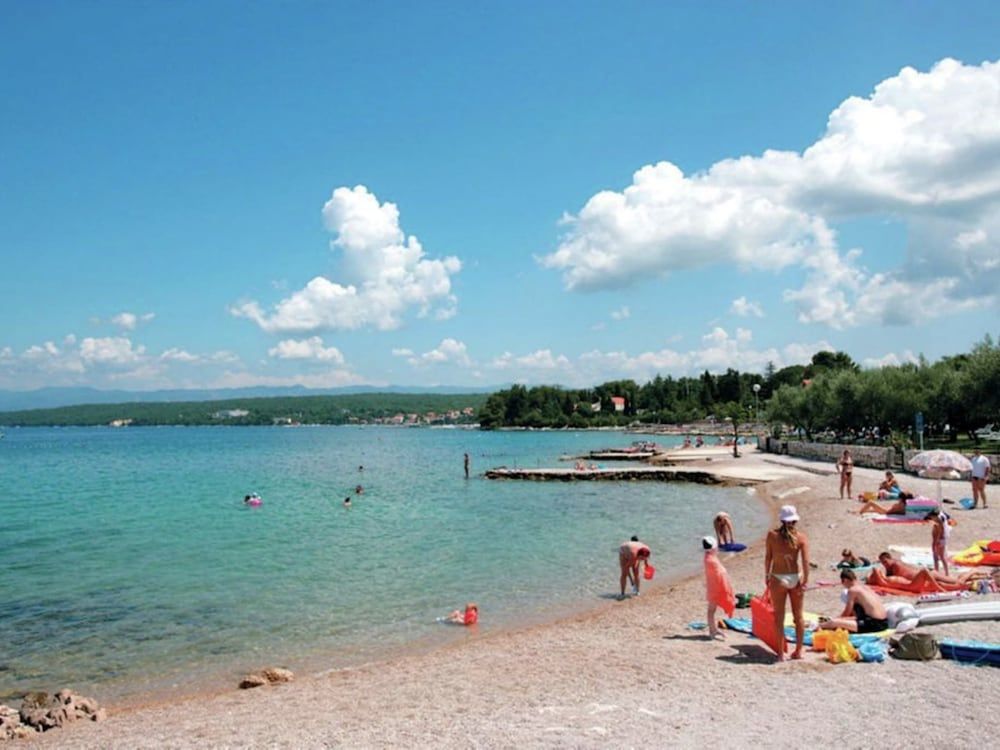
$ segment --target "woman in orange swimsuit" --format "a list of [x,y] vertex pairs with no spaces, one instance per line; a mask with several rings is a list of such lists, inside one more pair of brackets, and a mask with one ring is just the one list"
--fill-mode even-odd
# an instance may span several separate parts
[[[786,594],[791,603],[796,635],[796,647],[791,656],[792,659],[802,659],[804,628],[803,610],[805,587],[808,581],[809,565],[808,540],[805,534],[797,530],[799,517],[794,506],[786,505],[779,512],[780,527],[768,533],[766,544],[765,567],[767,584],[774,611],[776,629],[779,634],[784,630]],[[778,653],[778,661],[784,661],[784,653]]]

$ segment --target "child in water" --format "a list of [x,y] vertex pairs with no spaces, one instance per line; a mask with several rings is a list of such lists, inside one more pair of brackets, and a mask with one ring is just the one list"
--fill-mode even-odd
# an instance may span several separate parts
[[476,625],[478,621],[478,608],[477,604],[473,602],[469,602],[466,606],[464,612],[457,609],[452,611],[443,621],[466,626]]
[[723,639],[724,635],[719,631],[716,616],[716,611],[720,606],[727,615],[732,618],[736,601],[728,574],[718,557],[716,549],[716,541],[711,537],[707,536],[702,538],[702,544],[704,551],[704,564],[706,583],[706,592],[708,605],[707,620],[711,639]]

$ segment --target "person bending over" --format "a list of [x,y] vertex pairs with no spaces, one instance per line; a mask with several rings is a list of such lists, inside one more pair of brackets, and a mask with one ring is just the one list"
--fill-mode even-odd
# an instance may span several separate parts
[[887,613],[878,595],[867,586],[857,580],[855,573],[849,569],[843,569],[840,574],[840,580],[848,594],[844,609],[840,617],[821,622],[819,629],[833,630],[841,628],[853,633],[871,633],[883,631],[888,628]]
[[714,528],[718,545],[728,544],[734,542],[734,530],[732,520],[727,512],[721,511],[715,517],[713,523]]
[[619,549],[620,577],[620,598],[625,598],[626,581],[631,582],[633,593],[638,596],[640,588],[639,564],[647,565],[651,554],[650,548],[639,541],[637,536],[633,536],[630,541],[623,543]]

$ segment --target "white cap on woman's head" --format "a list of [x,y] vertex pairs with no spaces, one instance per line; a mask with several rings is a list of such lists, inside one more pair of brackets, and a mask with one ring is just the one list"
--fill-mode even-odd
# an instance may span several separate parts
[[713,537],[709,536],[704,536],[702,540],[703,549],[708,550],[714,549],[716,546],[716,541]]
[[795,506],[791,505],[786,505],[781,507],[779,514],[779,519],[782,523],[796,521],[800,520]]

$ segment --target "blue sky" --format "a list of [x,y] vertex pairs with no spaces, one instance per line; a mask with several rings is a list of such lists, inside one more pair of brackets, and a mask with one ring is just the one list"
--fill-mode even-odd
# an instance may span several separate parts
[[0,12],[2,92],[0,187],[0,389],[71,385],[137,389],[302,384],[314,387],[367,384],[482,386],[513,382],[589,385],[607,379],[781,366],[807,361],[820,348],[842,349],[867,366],[959,353],[1000,330],[1000,10],[996,3],[592,3],[49,2],[4,4]]

